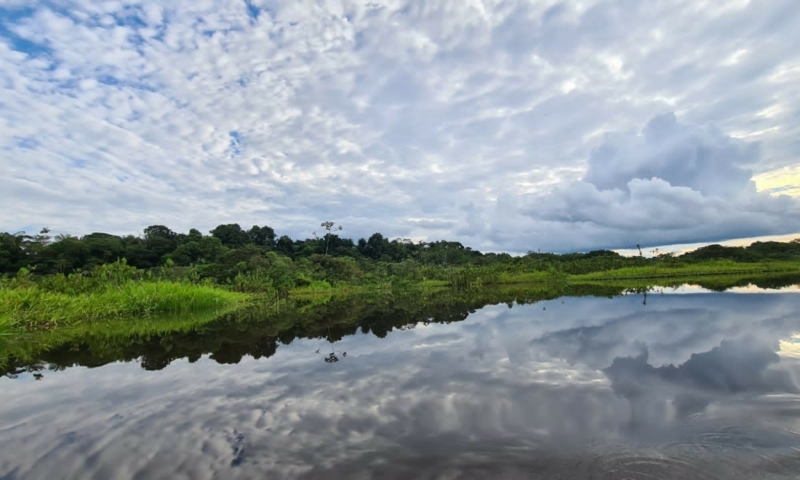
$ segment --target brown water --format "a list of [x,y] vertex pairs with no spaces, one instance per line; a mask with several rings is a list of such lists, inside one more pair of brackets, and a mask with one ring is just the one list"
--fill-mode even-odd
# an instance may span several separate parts
[[528,305],[438,306],[431,317],[371,312],[354,325],[326,327],[327,334],[308,339],[303,326],[271,337],[256,323],[218,324],[186,334],[149,337],[126,344],[117,363],[104,345],[88,343],[53,346],[40,362],[14,362],[0,381],[0,479],[352,478],[445,479],[458,478],[525,479],[800,479],[800,345],[793,336],[800,331],[800,295],[794,292],[716,293],[688,291],[647,296],[631,295],[612,298],[568,297]]

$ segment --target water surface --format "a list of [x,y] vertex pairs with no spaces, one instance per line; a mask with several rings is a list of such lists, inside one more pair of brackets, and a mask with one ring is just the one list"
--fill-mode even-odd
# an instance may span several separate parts
[[48,345],[36,358],[10,359],[0,383],[0,479],[122,478],[423,478],[523,478],[664,479],[797,478],[800,473],[800,350],[800,296],[796,292],[755,290],[719,293],[687,288],[672,292],[606,297],[567,297],[527,304],[510,301],[495,305],[440,300],[401,306],[386,300],[376,307],[353,301],[333,303],[285,315],[286,322],[234,317],[181,333],[135,337],[125,341],[107,338]]

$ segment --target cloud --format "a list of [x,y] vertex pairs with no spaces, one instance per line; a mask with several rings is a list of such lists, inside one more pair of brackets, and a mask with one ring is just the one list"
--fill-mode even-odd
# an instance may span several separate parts
[[[640,244],[647,246],[684,243],[689,239],[696,241],[715,241],[732,238],[791,233],[800,229],[800,201],[787,196],[773,196],[756,190],[749,167],[759,162],[759,144],[730,138],[715,128],[681,124],[673,113],[653,117],[640,132],[610,133],[589,155],[587,172],[582,179],[566,185],[556,185],[550,192],[532,196],[514,208],[526,216],[528,225],[545,223],[548,227],[536,229],[550,234],[549,238],[533,240],[530,245],[540,245],[545,249],[573,249],[610,248]],[[486,230],[500,229],[488,224]]]
[[640,135],[633,133],[608,136],[603,144],[594,150],[589,159],[587,172],[583,180],[601,190],[625,190],[632,179],[645,179],[658,178],[675,187],[687,187],[706,196],[715,196],[729,199],[737,197],[741,194],[755,192],[751,171],[743,167],[758,161],[758,144],[739,141],[730,138],[715,129],[694,128],[679,124],[673,113],[655,117],[646,125]]
[[[282,234],[306,236],[323,218],[341,222],[354,237],[380,231],[390,238],[452,238],[487,250],[565,249],[628,245],[627,231],[603,223],[565,222],[559,215],[563,195],[545,196],[582,178],[601,193],[580,190],[577,198],[600,199],[631,216],[643,201],[680,224],[683,211],[667,207],[674,200],[720,217],[712,227],[646,231],[635,241],[693,240],[775,231],[771,214],[754,229],[738,223],[748,219],[726,211],[709,198],[742,195],[748,212],[785,205],[747,195],[750,180],[794,168],[800,147],[800,87],[795,22],[800,12],[797,2],[715,4],[693,3],[631,5],[621,1],[560,2],[356,1],[324,2],[214,0],[195,2],[53,0],[2,3],[0,14],[0,204],[13,206],[0,220],[1,230],[47,225],[57,231],[135,233],[148,224],[162,223],[184,232],[193,226],[205,231],[221,223],[270,224]],[[665,110],[681,118],[673,126],[652,124],[644,135],[621,134],[602,137],[607,132],[629,132]],[[631,179],[651,181],[638,186],[635,205],[606,193],[615,189],[628,193]],[[674,157],[708,146],[716,156],[674,161]],[[652,177],[702,194],[701,200],[652,182]],[[795,179],[769,182],[772,192],[796,191]],[[530,215],[530,199],[546,203],[543,216]],[[439,229],[407,219],[444,220]],[[722,168],[726,184],[703,173]],[[734,142],[731,137],[760,142],[760,149]],[[651,137],[672,142],[657,147],[642,139]],[[599,146],[620,148],[619,156]],[[603,166],[610,159],[619,167]]]
[[[213,478],[217,476],[255,478],[268,471],[273,478],[414,478],[475,471],[521,473],[546,468],[570,478],[588,476],[574,470],[599,457],[613,464],[589,464],[594,472],[625,466],[618,455],[700,462],[736,457],[737,461],[716,466],[721,478],[736,476],[737,468],[797,468],[775,462],[793,454],[797,436],[783,432],[793,407],[777,395],[798,392],[800,364],[780,351],[778,343],[798,332],[797,294],[762,295],[701,294],[653,295],[644,307],[640,296],[567,298],[509,309],[504,305],[487,307],[458,323],[422,325],[392,332],[384,338],[361,334],[346,336],[335,344],[349,356],[332,366],[313,351],[327,345],[322,339],[293,341],[265,360],[246,358],[236,365],[222,365],[205,357],[196,363],[176,361],[158,372],[145,371],[135,361],[94,368],[75,367],[45,373],[43,380],[5,378],[0,394],[0,475],[41,478],[126,476]],[[703,439],[703,449],[673,451],[693,434]]]
[[426,229],[445,229],[452,228],[455,224],[455,222],[447,220],[427,219],[408,219],[406,223]]

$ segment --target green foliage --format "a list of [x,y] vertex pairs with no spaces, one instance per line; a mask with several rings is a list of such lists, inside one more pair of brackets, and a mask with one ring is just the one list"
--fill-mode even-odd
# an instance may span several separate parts
[[0,311],[4,311],[10,324],[36,328],[48,328],[57,324],[132,316],[146,316],[158,313],[170,312],[174,313],[212,308],[222,308],[246,299],[239,294],[214,287],[162,281],[151,282],[139,281],[130,281],[117,285],[110,284],[92,291],[83,293],[64,293],[38,285],[30,286],[0,286]]
[[[13,376],[23,372],[47,373],[48,369],[59,369],[77,365],[96,366],[117,361],[140,361],[142,368],[149,370],[163,369],[176,359],[186,358],[192,363],[203,356],[222,364],[237,363],[245,357],[266,358],[299,337],[331,343],[358,332],[383,338],[395,331],[414,328],[418,325],[459,322],[467,318],[471,312],[488,305],[530,304],[563,296],[614,296],[624,294],[645,295],[655,290],[650,283],[629,281],[575,284],[551,282],[463,290],[444,289],[353,292],[343,295],[344,290],[316,280],[312,289],[276,305],[251,304],[222,310],[210,310],[167,316],[154,315],[135,319],[114,319],[77,323],[53,329],[30,331],[0,338],[0,375]],[[738,285],[757,284],[773,288],[798,283],[798,276],[716,277],[701,279],[718,290]],[[658,280],[661,285],[672,286],[671,281]]]
[[767,273],[796,272],[800,269],[798,262],[767,262],[751,263],[737,262],[730,260],[710,260],[699,263],[689,264],[672,263],[652,264],[642,266],[621,268],[574,276],[575,280],[639,279],[652,279],[662,277],[698,277],[710,275],[751,274]]
[[3,338],[11,335],[12,328],[10,315],[6,312],[0,315],[0,342],[2,342]]
[[257,293],[262,293],[271,297],[277,297],[277,290],[274,285],[272,279],[266,270],[255,270],[237,274],[233,281],[234,288],[238,291],[243,292]]
[[186,266],[196,264],[206,264],[216,262],[226,249],[219,238],[213,237],[203,237],[199,238],[190,238],[184,243],[178,246],[175,251],[169,255],[177,265]]
[[338,290],[433,288],[448,285],[455,290],[475,290],[493,285],[543,282],[600,281],[646,278],[665,278],[800,270],[800,242],[757,242],[748,247],[723,247],[715,244],[680,256],[664,255],[626,257],[608,250],[563,254],[533,252],[515,257],[508,254],[482,253],[453,241],[413,242],[407,239],[390,239],[377,232],[357,242],[337,235],[342,229],[332,221],[321,222],[323,235],[312,234],[313,238],[293,239],[285,235],[278,237],[272,227],[255,225],[245,232],[238,223],[219,225],[206,236],[196,229],[180,235],[162,224],[144,228],[142,236],[119,236],[97,232],[79,238],[62,235],[51,236],[46,227],[36,235],[0,233],[0,274],[8,278],[2,283],[10,289],[34,285],[43,291],[68,295],[82,295],[132,282],[171,282],[205,286],[214,285],[275,300],[322,282]]
[[251,236],[241,228],[239,224],[228,224],[224,225],[220,225],[211,231],[212,236],[220,240],[223,245],[229,248],[239,248],[251,243]]
[[315,278],[334,284],[356,283],[360,280],[362,273],[354,259],[349,257],[336,257],[314,254],[309,259],[309,265]]
[[208,285],[193,284],[184,280],[179,282],[166,280],[172,267],[166,266],[155,274],[151,271],[143,272],[122,261],[97,266],[90,271],[79,271],[66,275],[61,273],[43,277],[35,277],[29,269],[21,268],[15,277],[0,282],[0,310],[7,325],[40,326],[48,327],[60,323],[69,323],[81,320],[137,315],[148,315],[159,312],[179,312],[227,305],[245,299],[241,295]]
[[268,226],[258,226],[254,225],[248,232],[249,240],[254,245],[265,248],[271,249],[274,247],[276,234],[275,236],[275,230]]

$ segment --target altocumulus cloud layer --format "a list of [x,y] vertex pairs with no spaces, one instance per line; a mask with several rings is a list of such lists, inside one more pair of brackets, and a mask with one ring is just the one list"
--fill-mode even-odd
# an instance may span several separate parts
[[0,230],[32,229],[43,225],[78,235],[95,230],[132,234],[153,223],[207,230],[220,223],[268,224],[285,234],[307,236],[324,218],[341,221],[350,237],[381,231],[389,236],[422,239],[452,238],[484,250],[564,250],[699,241],[800,231],[797,200],[777,194],[796,192],[800,183],[800,50],[800,3],[793,0],[712,2],[692,0],[667,2],[474,0],[282,1],[29,1],[7,0],[0,4]]

